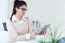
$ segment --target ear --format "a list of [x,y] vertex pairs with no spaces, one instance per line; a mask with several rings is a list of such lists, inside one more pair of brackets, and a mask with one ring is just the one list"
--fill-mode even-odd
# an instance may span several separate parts
[[15,9],[17,13],[18,9],[18,8],[16,7]]

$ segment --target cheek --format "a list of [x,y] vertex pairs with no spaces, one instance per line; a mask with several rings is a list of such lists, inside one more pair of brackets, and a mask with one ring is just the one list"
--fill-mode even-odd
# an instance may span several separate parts
[[23,14],[23,13],[20,9],[18,12],[21,17]]
[[19,12],[19,14],[22,14],[23,13],[20,9]]
[[19,10],[19,14],[20,16],[24,16],[25,13],[21,10]]

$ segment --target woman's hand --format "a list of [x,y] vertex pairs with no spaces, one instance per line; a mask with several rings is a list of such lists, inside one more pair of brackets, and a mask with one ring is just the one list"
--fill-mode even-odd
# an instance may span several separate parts
[[30,36],[33,40],[36,36],[36,31],[33,31],[29,34],[31,34]]
[[40,34],[38,33],[42,30],[39,29],[37,30],[35,30],[31,32],[31,38],[35,38],[37,34],[38,35]]

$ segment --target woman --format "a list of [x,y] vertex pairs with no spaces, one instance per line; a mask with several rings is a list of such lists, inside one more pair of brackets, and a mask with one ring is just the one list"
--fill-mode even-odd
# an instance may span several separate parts
[[[12,15],[8,23],[8,27],[9,27],[8,30],[10,33],[10,35],[13,41],[23,40],[27,40],[35,37],[34,33],[35,34],[36,33],[31,31],[33,30],[29,27],[30,22],[28,18],[23,16],[25,15],[25,13],[27,9],[27,5],[25,1],[22,1],[18,0],[20,1],[16,0],[14,3],[14,6]],[[10,25],[11,26],[9,26],[9,25]]]

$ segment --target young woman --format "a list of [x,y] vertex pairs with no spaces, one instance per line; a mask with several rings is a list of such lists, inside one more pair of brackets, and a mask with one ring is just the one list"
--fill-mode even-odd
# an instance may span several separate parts
[[23,16],[25,15],[25,13],[27,9],[27,5],[25,1],[17,0],[14,2],[14,6],[12,15],[8,23],[8,28],[9,26],[8,30],[10,34],[12,40],[14,41],[23,40],[27,40],[35,37],[34,33],[35,34],[36,33],[31,31],[33,30],[29,27],[30,22],[28,18]]

